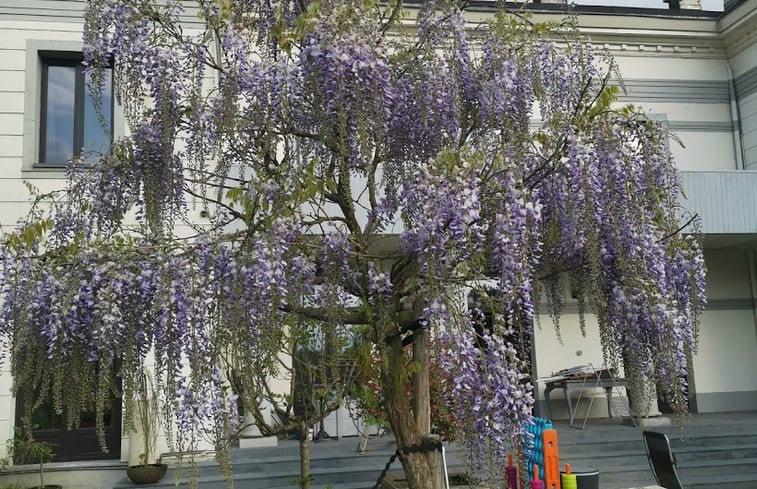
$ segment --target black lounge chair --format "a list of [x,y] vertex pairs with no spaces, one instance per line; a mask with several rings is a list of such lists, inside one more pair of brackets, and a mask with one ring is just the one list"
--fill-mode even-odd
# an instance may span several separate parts
[[644,430],[643,435],[647,457],[649,461],[653,474],[658,485],[666,489],[683,489],[677,473],[675,454],[672,453],[669,440],[666,434]]

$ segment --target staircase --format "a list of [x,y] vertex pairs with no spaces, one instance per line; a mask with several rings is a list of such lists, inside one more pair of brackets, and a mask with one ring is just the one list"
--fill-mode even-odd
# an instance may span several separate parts
[[[673,451],[677,458],[680,477],[685,489],[757,489],[757,413],[719,413],[712,415],[695,415],[686,428],[686,438],[682,438],[675,425],[648,429],[666,433],[670,438]],[[575,469],[583,467],[600,470],[600,489],[624,489],[655,485],[644,451],[641,429],[622,425],[617,418],[609,420],[589,420],[585,430],[569,428],[566,423],[557,421],[560,463],[570,462]],[[339,441],[326,441],[311,444],[312,489],[371,489],[396,448],[392,436],[370,439],[365,456],[356,452],[358,438],[346,438]],[[297,441],[282,440],[277,448],[233,449],[232,473],[236,489],[292,489],[296,487],[300,472]],[[226,484],[216,463],[204,462],[197,465],[197,480],[199,489],[226,489]],[[175,470],[171,469],[160,483],[138,487],[125,478],[113,489],[132,489],[143,487],[171,489],[174,485]],[[454,448],[446,455],[450,473],[464,472]],[[178,488],[189,488],[189,468],[185,466]],[[398,460],[391,467],[392,475],[402,471]]]
[[[366,454],[362,455],[356,451],[358,440],[355,436],[338,441],[325,441],[311,444],[312,489],[369,489],[373,487],[396,448],[394,440],[391,436],[371,439],[368,443]],[[290,440],[281,440],[279,447],[232,449],[232,472],[235,488],[252,489],[293,489],[297,486],[300,474],[298,442]],[[218,464],[210,462],[197,463],[197,479],[199,489],[227,489]],[[139,487],[162,488],[168,489],[176,487],[189,488],[189,467],[185,466],[182,471],[179,486],[174,485],[175,471],[172,467],[161,482],[138,487],[125,478],[113,489],[134,489]],[[401,464],[397,459],[390,468],[393,475],[401,471]],[[453,453],[451,461],[456,464]]]
[[[647,429],[666,433],[671,441],[672,450],[676,457],[680,479],[686,489],[757,489],[757,418],[754,413],[750,415],[734,414],[721,414],[715,415],[698,415],[687,425],[684,439],[675,425]],[[640,428],[621,426],[607,422],[591,420],[585,430],[573,429],[557,423],[561,465],[568,461],[575,468],[588,467],[600,470],[600,489],[620,489],[653,485],[654,480],[645,453]]]

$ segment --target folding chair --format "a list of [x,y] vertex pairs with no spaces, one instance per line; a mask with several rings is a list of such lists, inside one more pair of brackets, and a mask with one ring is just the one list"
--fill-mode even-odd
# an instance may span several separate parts
[[675,454],[672,453],[669,440],[665,434],[651,431],[644,431],[643,434],[646,452],[652,471],[658,485],[666,489],[683,489],[677,473]]

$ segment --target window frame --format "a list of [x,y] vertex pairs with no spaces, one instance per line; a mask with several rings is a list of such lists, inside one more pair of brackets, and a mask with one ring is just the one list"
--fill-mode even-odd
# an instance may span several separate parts
[[[49,84],[49,70],[51,66],[62,66],[75,68],[74,87],[73,141],[74,156],[79,156],[79,152],[83,148],[85,136],[84,131],[85,121],[86,83],[81,53],[66,51],[62,52],[39,51],[41,68],[40,119],[38,158],[37,166],[51,168],[64,168],[66,163],[46,162],[47,130],[47,99]],[[111,95],[110,114],[110,146],[113,142],[113,98]]]
[[[43,127],[43,110],[45,110],[43,90],[43,73],[47,73],[45,63],[70,60],[74,63],[81,61],[83,44],[79,41],[28,39],[26,43],[26,60],[24,102],[24,119],[22,165],[21,172],[23,178],[43,179],[47,178],[62,179],[65,165],[43,163],[42,157]],[[123,109],[116,99],[115,87],[113,87],[110,111],[111,132],[110,136],[111,144],[124,136],[126,132]],[[85,94],[82,84],[82,100]],[[83,99],[80,110],[84,110]],[[82,135],[84,129],[81,125]],[[82,124],[84,116],[82,112]]]

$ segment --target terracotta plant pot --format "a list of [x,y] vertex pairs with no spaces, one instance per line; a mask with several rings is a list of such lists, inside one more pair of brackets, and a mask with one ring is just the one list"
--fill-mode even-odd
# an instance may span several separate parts
[[167,464],[151,464],[149,465],[145,465],[131,466],[127,468],[127,475],[130,480],[136,484],[142,484],[158,482],[160,480],[165,476],[167,469]]

